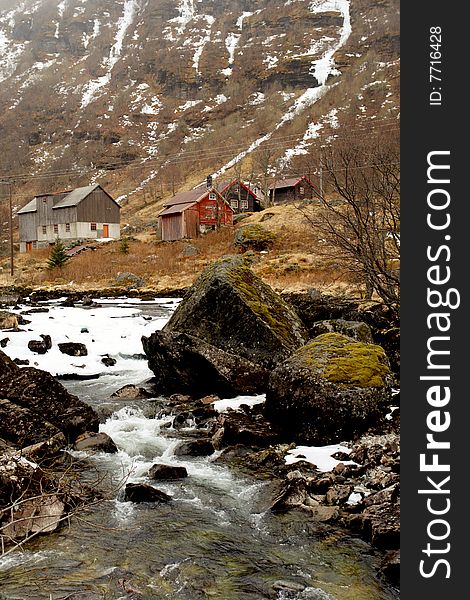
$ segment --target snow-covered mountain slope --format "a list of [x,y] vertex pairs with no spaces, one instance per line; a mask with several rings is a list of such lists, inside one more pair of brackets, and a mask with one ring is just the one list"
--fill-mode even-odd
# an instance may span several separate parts
[[[98,181],[122,199],[139,206],[186,184],[197,183],[210,172],[222,177],[241,169],[253,172],[273,169],[285,175],[301,171],[301,162],[313,145],[346,127],[396,128],[399,116],[398,79],[399,61],[398,0],[147,0],[21,0],[0,0],[0,133],[2,137],[0,176],[16,175],[15,194],[20,205],[35,191]],[[54,171],[55,177],[42,177]]]

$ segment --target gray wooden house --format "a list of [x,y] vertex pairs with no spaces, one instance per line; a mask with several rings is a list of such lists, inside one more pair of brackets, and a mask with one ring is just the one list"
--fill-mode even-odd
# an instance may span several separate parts
[[36,196],[18,212],[19,228],[20,252],[27,252],[53,243],[59,238],[66,243],[70,241],[98,239],[120,239],[120,205],[98,184],[58,193],[49,193]]

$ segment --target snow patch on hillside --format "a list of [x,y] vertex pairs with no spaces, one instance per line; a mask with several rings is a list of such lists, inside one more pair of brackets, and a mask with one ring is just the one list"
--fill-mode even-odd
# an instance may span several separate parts
[[[213,16],[207,15],[203,15],[203,19],[205,19],[207,24],[206,28],[202,35],[200,36],[198,41],[194,43],[195,51],[193,57],[193,66],[197,74],[200,74],[199,64],[201,56],[205,46],[211,39],[211,34],[212,26],[215,20]],[[190,42],[192,40],[186,40]]]
[[25,51],[26,44],[20,44],[12,43],[3,30],[0,28],[0,83],[12,76],[16,69],[21,55]]
[[[335,70],[333,57],[335,53],[347,40],[351,32],[350,5],[349,0],[313,0],[310,5],[310,10],[314,13],[336,11],[341,13],[343,17],[343,25],[340,31],[340,39],[336,44],[327,50],[319,60],[313,61],[311,71],[319,85],[308,89],[296,99],[271,132],[255,140],[246,150],[241,152],[213,174],[214,178],[219,177],[273,136],[275,132],[318,101],[327,91],[326,81],[329,75],[339,73]],[[318,128],[311,124],[306,133],[307,138],[300,143],[306,143],[311,137],[316,135]],[[302,146],[299,151],[303,150]]]
[[19,86],[16,100],[9,106],[9,110],[15,108],[20,102],[22,98],[22,93],[33,82],[38,79],[40,72],[50,67],[57,62],[55,58],[49,61],[45,62],[39,61],[34,64],[26,71],[25,70],[26,77],[21,85]]
[[97,98],[100,90],[110,82],[111,78],[111,74],[112,70],[121,57],[123,44],[127,31],[132,24],[136,13],[139,7],[138,0],[127,0],[124,2],[123,13],[117,24],[117,29],[113,45],[110,50],[109,55],[104,61],[103,65],[107,70],[106,74],[96,79],[90,81],[85,85],[80,108],[84,108]]
[[172,19],[168,22],[176,25],[176,30],[174,33],[171,26],[165,28],[163,31],[164,38],[170,41],[176,41],[184,32],[187,26],[196,15],[196,9],[194,0],[179,0],[176,10],[179,12],[179,16]]

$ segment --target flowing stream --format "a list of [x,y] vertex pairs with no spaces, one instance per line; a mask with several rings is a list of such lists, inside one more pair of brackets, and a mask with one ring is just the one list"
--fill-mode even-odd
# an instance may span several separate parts
[[[62,379],[64,386],[105,415],[100,429],[109,434],[119,448],[118,454],[72,453],[80,462],[83,479],[105,491],[108,498],[75,517],[60,531],[34,540],[22,551],[0,558],[0,599],[17,600],[101,599],[240,600],[391,600],[399,594],[376,576],[380,557],[364,542],[339,529],[315,524],[306,513],[298,511],[276,515],[267,510],[272,493],[272,483],[248,477],[217,461],[218,452],[207,458],[174,456],[174,449],[191,428],[173,429],[171,417],[151,418],[152,400],[125,402],[111,397],[111,393],[128,383],[141,384],[148,382],[152,375],[139,347],[140,337],[162,327],[178,303],[171,300],[146,303],[124,299],[120,301],[100,301],[101,307],[62,307],[57,303],[48,303],[49,312],[30,314],[29,333],[10,334],[12,344],[4,349],[13,357],[31,357],[24,340],[37,338],[48,324],[51,337],[62,335],[73,342],[89,335],[87,346],[96,344],[97,352],[79,364],[75,361],[75,372],[89,373],[99,365],[100,376],[92,379]],[[169,504],[134,504],[123,501],[123,485],[127,482],[148,482],[146,475],[150,466],[156,462],[185,466],[189,475],[186,479],[152,484],[173,497]],[[104,353],[117,359],[116,366],[107,369],[95,358]],[[49,362],[51,372],[62,374],[68,370],[55,356]]]

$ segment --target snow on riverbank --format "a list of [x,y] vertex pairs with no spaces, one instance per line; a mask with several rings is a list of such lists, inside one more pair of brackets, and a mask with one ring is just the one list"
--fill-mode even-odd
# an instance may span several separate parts
[[[151,302],[141,302],[135,299],[99,299],[96,306],[61,306],[61,299],[41,305],[40,309],[48,312],[27,312],[32,308],[26,305],[13,311],[31,322],[20,326],[20,332],[2,332],[3,339],[9,338],[3,350],[12,359],[29,360],[29,365],[45,370],[55,376],[74,375],[91,377],[105,373],[109,375],[132,372],[144,379],[153,375],[144,359],[141,337],[151,335],[154,331],[162,329],[180,300],[162,298]],[[51,335],[52,347],[43,355],[31,351],[28,347],[28,341],[41,339],[41,335]],[[66,342],[82,343],[86,346],[88,354],[84,356],[70,356],[61,352],[58,345]],[[102,358],[107,355],[117,361],[115,365],[107,367],[102,363]],[[152,306],[156,308],[154,315],[146,314]],[[39,307],[32,307],[33,311]]]

